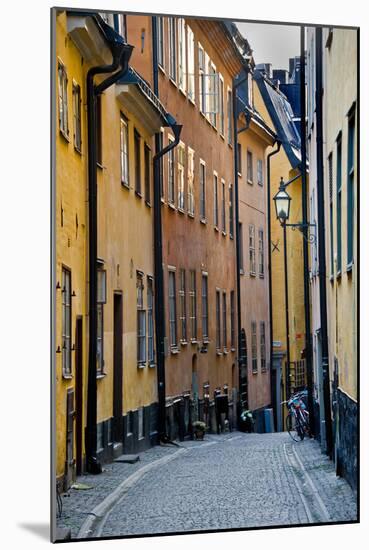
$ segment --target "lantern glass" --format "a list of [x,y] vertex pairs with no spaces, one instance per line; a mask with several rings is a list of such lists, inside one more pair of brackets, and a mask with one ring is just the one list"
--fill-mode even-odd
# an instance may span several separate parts
[[277,218],[281,221],[285,221],[288,220],[289,216],[290,204],[291,198],[285,190],[280,189],[274,198]]

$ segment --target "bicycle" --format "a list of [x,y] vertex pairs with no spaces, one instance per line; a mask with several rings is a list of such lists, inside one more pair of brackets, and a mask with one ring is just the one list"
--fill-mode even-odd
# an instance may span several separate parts
[[309,413],[304,402],[304,398],[306,398],[306,392],[299,392],[291,396],[288,400],[281,403],[282,404],[287,404],[289,412],[286,418],[286,429],[293,440],[297,442],[304,439],[305,435],[310,435],[309,426]]

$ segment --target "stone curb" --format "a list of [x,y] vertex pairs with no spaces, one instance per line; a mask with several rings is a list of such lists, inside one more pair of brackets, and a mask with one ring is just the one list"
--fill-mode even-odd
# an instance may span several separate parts
[[167,463],[177,458],[182,452],[188,452],[187,448],[180,448],[179,450],[168,456],[163,457],[142,467],[128,477],[111,493],[90,512],[89,513],[89,517],[83,523],[78,532],[77,539],[84,539],[93,537],[99,526],[99,525],[104,519],[106,515],[134,484],[150,470]]

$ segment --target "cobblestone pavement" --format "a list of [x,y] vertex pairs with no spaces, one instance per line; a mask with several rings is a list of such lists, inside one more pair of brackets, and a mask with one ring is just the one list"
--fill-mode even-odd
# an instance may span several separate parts
[[[317,442],[310,440],[294,443],[287,433],[269,434],[248,434],[234,432],[220,435],[207,435],[204,442],[190,441],[181,443],[181,449],[169,447],[156,447],[141,454],[141,461],[133,465],[114,464],[106,467],[107,472],[99,477],[85,476],[77,481],[94,485],[94,489],[86,491],[70,491],[71,496],[64,498],[63,516],[57,524],[72,527],[72,538],[77,537],[88,513],[94,510],[97,517],[100,512],[95,506],[101,501],[129,475],[132,479],[131,484],[122,490],[110,505],[106,500],[99,519],[93,516],[95,524],[87,536],[105,536],[161,533],[278,525],[291,525],[338,521],[356,521],[356,497],[346,481],[336,477],[333,464],[321,451]],[[153,463],[166,456],[170,459],[165,464]],[[138,472],[141,467],[150,464],[149,470]]]

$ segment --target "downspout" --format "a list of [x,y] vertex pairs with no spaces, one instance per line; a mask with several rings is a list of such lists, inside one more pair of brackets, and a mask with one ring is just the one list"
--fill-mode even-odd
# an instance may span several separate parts
[[[86,467],[88,472],[95,474],[101,473],[101,465],[97,458],[97,396],[96,375],[97,371],[96,364],[97,342],[97,235],[98,228],[97,209],[97,170],[96,147],[97,130],[96,123],[96,100],[97,96],[119,79],[128,70],[128,63],[133,47],[124,43],[118,42],[110,46],[114,61],[109,65],[102,65],[91,68],[87,74],[87,107],[88,129],[88,184],[89,218],[88,232],[89,236],[89,351],[88,374],[87,407],[86,448]],[[113,73],[113,74],[95,88],[94,77],[99,74]]]
[[[241,406],[242,371],[244,366],[246,369],[246,385],[247,383],[247,366],[244,365],[244,358],[240,355],[242,354],[241,343],[241,331],[242,327],[241,316],[241,295],[240,272],[240,245],[239,222],[239,202],[238,179],[238,118],[237,93],[237,88],[246,82],[247,82],[248,78],[249,67],[245,68],[246,77],[237,82],[233,80],[232,94],[233,112],[233,146],[234,168],[235,205],[235,225],[236,247],[236,277],[237,299],[237,331],[238,353],[239,388],[238,409],[238,422],[240,422]],[[247,395],[246,409],[248,405],[248,397]],[[242,130],[246,130],[245,126]]]
[[305,327],[305,341],[307,376],[308,404],[309,416],[309,425],[311,434],[314,435],[315,431],[314,418],[313,383],[312,356],[310,310],[309,264],[308,243],[307,195],[306,155],[306,101],[305,78],[305,25],[300,26],[300,84],[301,118],[301,150],[302,208],[303,237],[303,256],[304,278],[304,293]]
[[[267,227],[268,249],[268,275],[269,313],[269,329],[270,347],[269,351],[270,357],[270,368],[272,371],[273,365],[272,363],[273,359],[273,314],[272,291],[272,261],[271,257],[272,253],[271,248],[272,247],[271,236],[271,172],[270,165],[271,157],[279,152],[281,147],[281,141],[277,139],[277,149],[270,152],[267,156],[267,200],[268,204],[267,217]],[[275,393],[271,387],[271,398],[274,414],[275,426],[277,426],[277,407],[281,406],[276,401]]]
[[[154,200],[154,257],[155,291],[154,295],[155,301],[155,334],[157,361],[158,414],[158,435],[159,441],[165,442],[169,441],[166,431],[166,419],[165,408],[166,400],[165,371],[165,310],[163,262],[162,237],[161,200],[161,165],[160,161],[163,156],[178,145],[180,138],[182,126],[177,124],[173,118],[167,115],[169,124],[174,134],[175,140],[161,150],[160,133],[155,134],[155,154],[153,158]],[[152,18],[152,28],[153,70],[153,84],[155,96],[159,97],[158,73],[157,48],[157,21],[155,15]]]
[[326,271],[325,242],[325,224],[324,201],[324,178],[323,155],[323,86],[322,63],[323,54],[322,51],[322,28],[317,26],[316,31],[316,114],[317,136],[316,140],[317,172],[318,240],[319,278],[320,318],[322,351],[323,394],[325,423],[326,445],[326,453],[331,456],[332,450],[332,426],[330,396],[329,365],[328,337],[327,322]]

